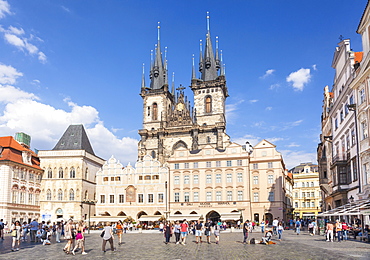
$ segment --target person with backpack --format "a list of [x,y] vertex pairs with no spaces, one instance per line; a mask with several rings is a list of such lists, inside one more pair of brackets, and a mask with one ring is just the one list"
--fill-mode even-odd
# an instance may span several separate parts
[[4,239],[4,231],[5,225],[2,218],[1,220],[0,218],[0,237],[3,241]]
[[196,244],[200,243],[198,242],[202,243],[202,235],[203,225],[200,221],[199,219],[195,225],[196,233]]
[[212,223],[210,219],[209,218],[206,224],[205,222],[205,233],[208,245],[209,244],[211,244],[210,239],[211,233]]
[[248,235],[250,230],[249,219],[248,221],[247,219],[243,225],[243,234],[244,238],[243,240],[243,244],[246,244],[247,243]]

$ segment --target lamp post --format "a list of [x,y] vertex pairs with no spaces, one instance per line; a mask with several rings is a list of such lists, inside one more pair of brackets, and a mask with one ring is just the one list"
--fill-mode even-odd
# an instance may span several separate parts
[[90,234],[90,219],[91,213],[90,215],[91,209],[91,205],[95,205],[97,201],[93,200],[88,200],[84,199],[86,200],[81,201],[81,204],[87,204],[89,206],[88,211],[88,234]]
[[359,152],[359,147],[358,136],[357,119],[357,108],[356,104],[350,104],[346,106],[349,110],[354,112],[355,120],[355,125],[356,137],[356,141],[357,163],[357,169],[358,179],[359,189],[359,193],[361,193],[361,178],[360,169]]
[[168,183],[169,182],[165,181],[165,205],[166,209],[165,213],[166,217],[166,221],[168,218],[168,212],[169,214],[168,207]]

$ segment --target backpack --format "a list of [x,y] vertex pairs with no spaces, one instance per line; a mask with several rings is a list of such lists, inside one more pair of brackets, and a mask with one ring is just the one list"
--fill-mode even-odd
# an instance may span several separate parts
[[0,228],[1,230],[4,229],[4,223],[0,223]]
[[44,230],[41,236],[41,239],[45,239],[43,240],[47,239],[47,234],[46,230]]
[[257,244],[255,242],[255,238],[253,238],[250,240],[250,244]]

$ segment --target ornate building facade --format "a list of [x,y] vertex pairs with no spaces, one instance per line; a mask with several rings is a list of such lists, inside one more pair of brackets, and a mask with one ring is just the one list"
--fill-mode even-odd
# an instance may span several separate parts
[[47,151],[39,151],[39,155],[41,162],[41,167],[44,171],[42,182],[42,195],[40,199],[40,210],[44,220],[69,219],[70,218],[78,220],[87,218],[95,214],[96,188],[96,172],[104,165],[104,160],[95,155],[83,126],[84,125],[70,125],[54,148]]
[[0,219],[4,219],[4,222],[10,224],[16,220],[24,221],[28,222],[34,219],[39,219],[40,215],[40,208],[39,203],[41,188],[41,180],[43,171],[40,167],[40,162],[39,158],[34,152],[29,149],[30,145],[30,137],[22,133],[17,133],[15,140],[12,136],[0,137]]

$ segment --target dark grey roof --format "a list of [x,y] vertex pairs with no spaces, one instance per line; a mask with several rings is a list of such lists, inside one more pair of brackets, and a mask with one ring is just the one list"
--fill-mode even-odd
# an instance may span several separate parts
[[84,150],[88,152],[93,155],[95,155],[87,135],[83,126],[84,125],[70,125],[65,132],[56,145],[53,149],[54,150]]

